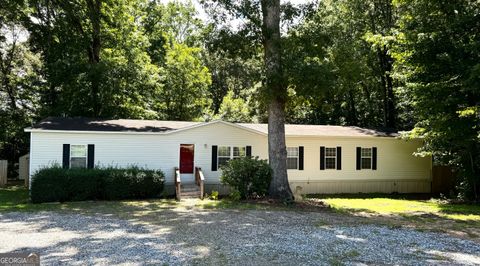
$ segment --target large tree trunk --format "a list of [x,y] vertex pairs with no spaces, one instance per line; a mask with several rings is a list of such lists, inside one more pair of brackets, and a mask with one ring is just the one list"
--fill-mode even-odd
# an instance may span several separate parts
[[388,128],[396,128],[396,119],[395,102],[393,88],[393,80],[390,74],[392,70],[393,66],[393,60],[388,54],[388,50],[385,46],[383,49],[378,48],[377,53],[379,60],[381,71],[381,81],[383,89],[384,118],[384,126]]
[[98,71],[97,67],[100,60],[101,39],[100,34],[100,30],[101,4],[101,0],[87,0],[88,13],[90,20],[92,28],[92,38],[90,46],[88,50],[89,63],[91,64],[90,74],[91,88],[91,93],[93,109],[93,116],[97,117],[101,116],[100,85],[100,81],[101,77],[98,75]]
[[349,113],[348,111],[347,118],[348,124],[351,126],[357,126],[358,124],[358,119],[356,109],[356,103],[354,94],[352,90],[349,90],[347,95],[348,99]]
[[283,81],[281,54],[280,23],[280,0],[261,0],[263,20],[264,54],[266,78],[266,92],[269,100],[268,135],[269,161],[273,171],[273,177],[270,185],[269,192],[271,197],[288,201],[293,199],[293,195],[289,186],[287,173],[286,162],[285,125],[285,116],[286,88]]
[[[382,85],[383,107],[384,114],[383,117],[384,127],[391,128],[396,128],[396,121],[395,98],[393,88],[393,81],[391,74],[393,67],[393,58],[391,57],[387,46],[377,47],[377,53],[380,69],[380,76]],[[380,33],[383,37],[388,34],[394,26],[394,22],[392,2],[391,0],[376,0],[374,3],[374,14],[371,15],[371,29],[374,34]]]

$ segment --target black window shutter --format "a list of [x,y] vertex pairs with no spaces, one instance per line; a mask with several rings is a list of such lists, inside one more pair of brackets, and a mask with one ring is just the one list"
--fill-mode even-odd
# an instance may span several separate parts
[[322,146],[320,148],[320,170],[325,170],[325,148],[326,147]]
[[304,148],[303,146],[299,146],[299,161],[298,170],[304,170]]
[[94,168],[94,164],[95,158],[94,154],[95,148],[94,144],[90,144],[88,145],[87,164],[87,168]]
[[218,164],[217,163],[217,153],[218,147],[216,145],[212,145],[212,160],[211,164],[212,162],[211,169],[213,171],[217,171]]
[[63,162],[62,167],[68,169],[70,166],[70,144],[63,144]]
[[247,157],[251,157],[252,155],[252,147],[250,146],[246,146],[246,155]]
[[356,168],[357,170],[361,170],[361,147],[357,147],[356,150]]
[[341,147],[337,147],[336,149],[337,165],[337,170],[341,170],[342,158],[342,151]]
[[377,170],[377,147],[373,147],[372,150],[372,170]]

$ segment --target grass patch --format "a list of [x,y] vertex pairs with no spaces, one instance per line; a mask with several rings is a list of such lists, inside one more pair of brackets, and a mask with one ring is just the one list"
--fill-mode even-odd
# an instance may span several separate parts
[[419,200],[403,199],[381,198],[326,198],[325,201],[333,208],[339,211],[376,213],[384,215],[399,215],[410,219],[414,219],[419,216],[411,216],[414,215],[425,215],[419,217],[423,219],[434,219],[438,217],[460,221],[480,221],[480,206],[467,204],[455,204],[437,200]]
[[30,205],[28,197],[28,191],[24,187],[16,186],[5,188],[0,189],[0,211],[18,210],[27,209]]
[[480,234],[480,206],[471,204],[459,204],[446,201],[432,199],[406,198],[402,198],[398,196],[394,198],[390,198],[383,195],[375,195],[370,198],[364,196],[358,197],[334,196],[324,197],[322,198],[336,213],[346,216],[353,214],[357,217],[363,217],[376,224],[383,224],[393,229],[405,227],[412,227],[419,231],[450,233],[457,236],[462,236],[470,238],[478,238]]
[[174,200],[166,199],[144,200],[105,201],[84,201],[60,203],[59,202],[35,204],[30,202],[28,190],[20,186],[13,186],[15,187],[1,188],[0,191],[0,212],[24,211],[28,212],[43,211],[71,211],[87,213],[90,212],[120,213],[130,209],[135,209],[148,211],[153,208],[168,208],[172,206],[174,207],[179,203]]
[[118,214],[124,216],[125,211],[134,216],[144,216],[162,211],[175,209],[179,211],[195,208],[212,209],[229,209],[252,210],[288,209],[288,206],[283,206],[234,201],[228,199],[216,200],[212,200],[206,199],[202,200],[196,199],[189,199],[178,201],[171,199],[130,200],[114,201],[86,201],[59,203],[59,202],[35,204],[30,202],[29,197],[28,190],[23,187],[16,186],[14,187],[4,188],[0,189],[0,212],[21,211],[72,211],[84,213],[103,213]]

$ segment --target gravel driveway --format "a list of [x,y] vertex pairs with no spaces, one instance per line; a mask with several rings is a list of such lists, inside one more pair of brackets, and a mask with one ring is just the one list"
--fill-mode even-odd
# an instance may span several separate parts
[[360,264],[443,265],[480,265],[480,244],[452,237],[444,234],[423,232],[407,229],[398,229],[372,225],[340,226],[333,219],[326,223],[322,213],[282,211],[236,210],[213,210],[192,209],[183,211],[164,211],[155,222],[145,223],[141,218],[121,219],[105,214],[92,215],[49,212],[23,213],[0,213],[0,252],[10,252],[33,251],[40,253],[43,264],[162,264],[167,265],[190,264],[216,264],[259,265],[273,264],[292,265],[356,265]]

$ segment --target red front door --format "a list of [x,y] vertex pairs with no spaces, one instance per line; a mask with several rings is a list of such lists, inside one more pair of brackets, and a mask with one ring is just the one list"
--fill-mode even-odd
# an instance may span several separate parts
[[180,147],[180,173],[183,174],[193,174],[194,172],[194,145],[192,144],[181,144]]

